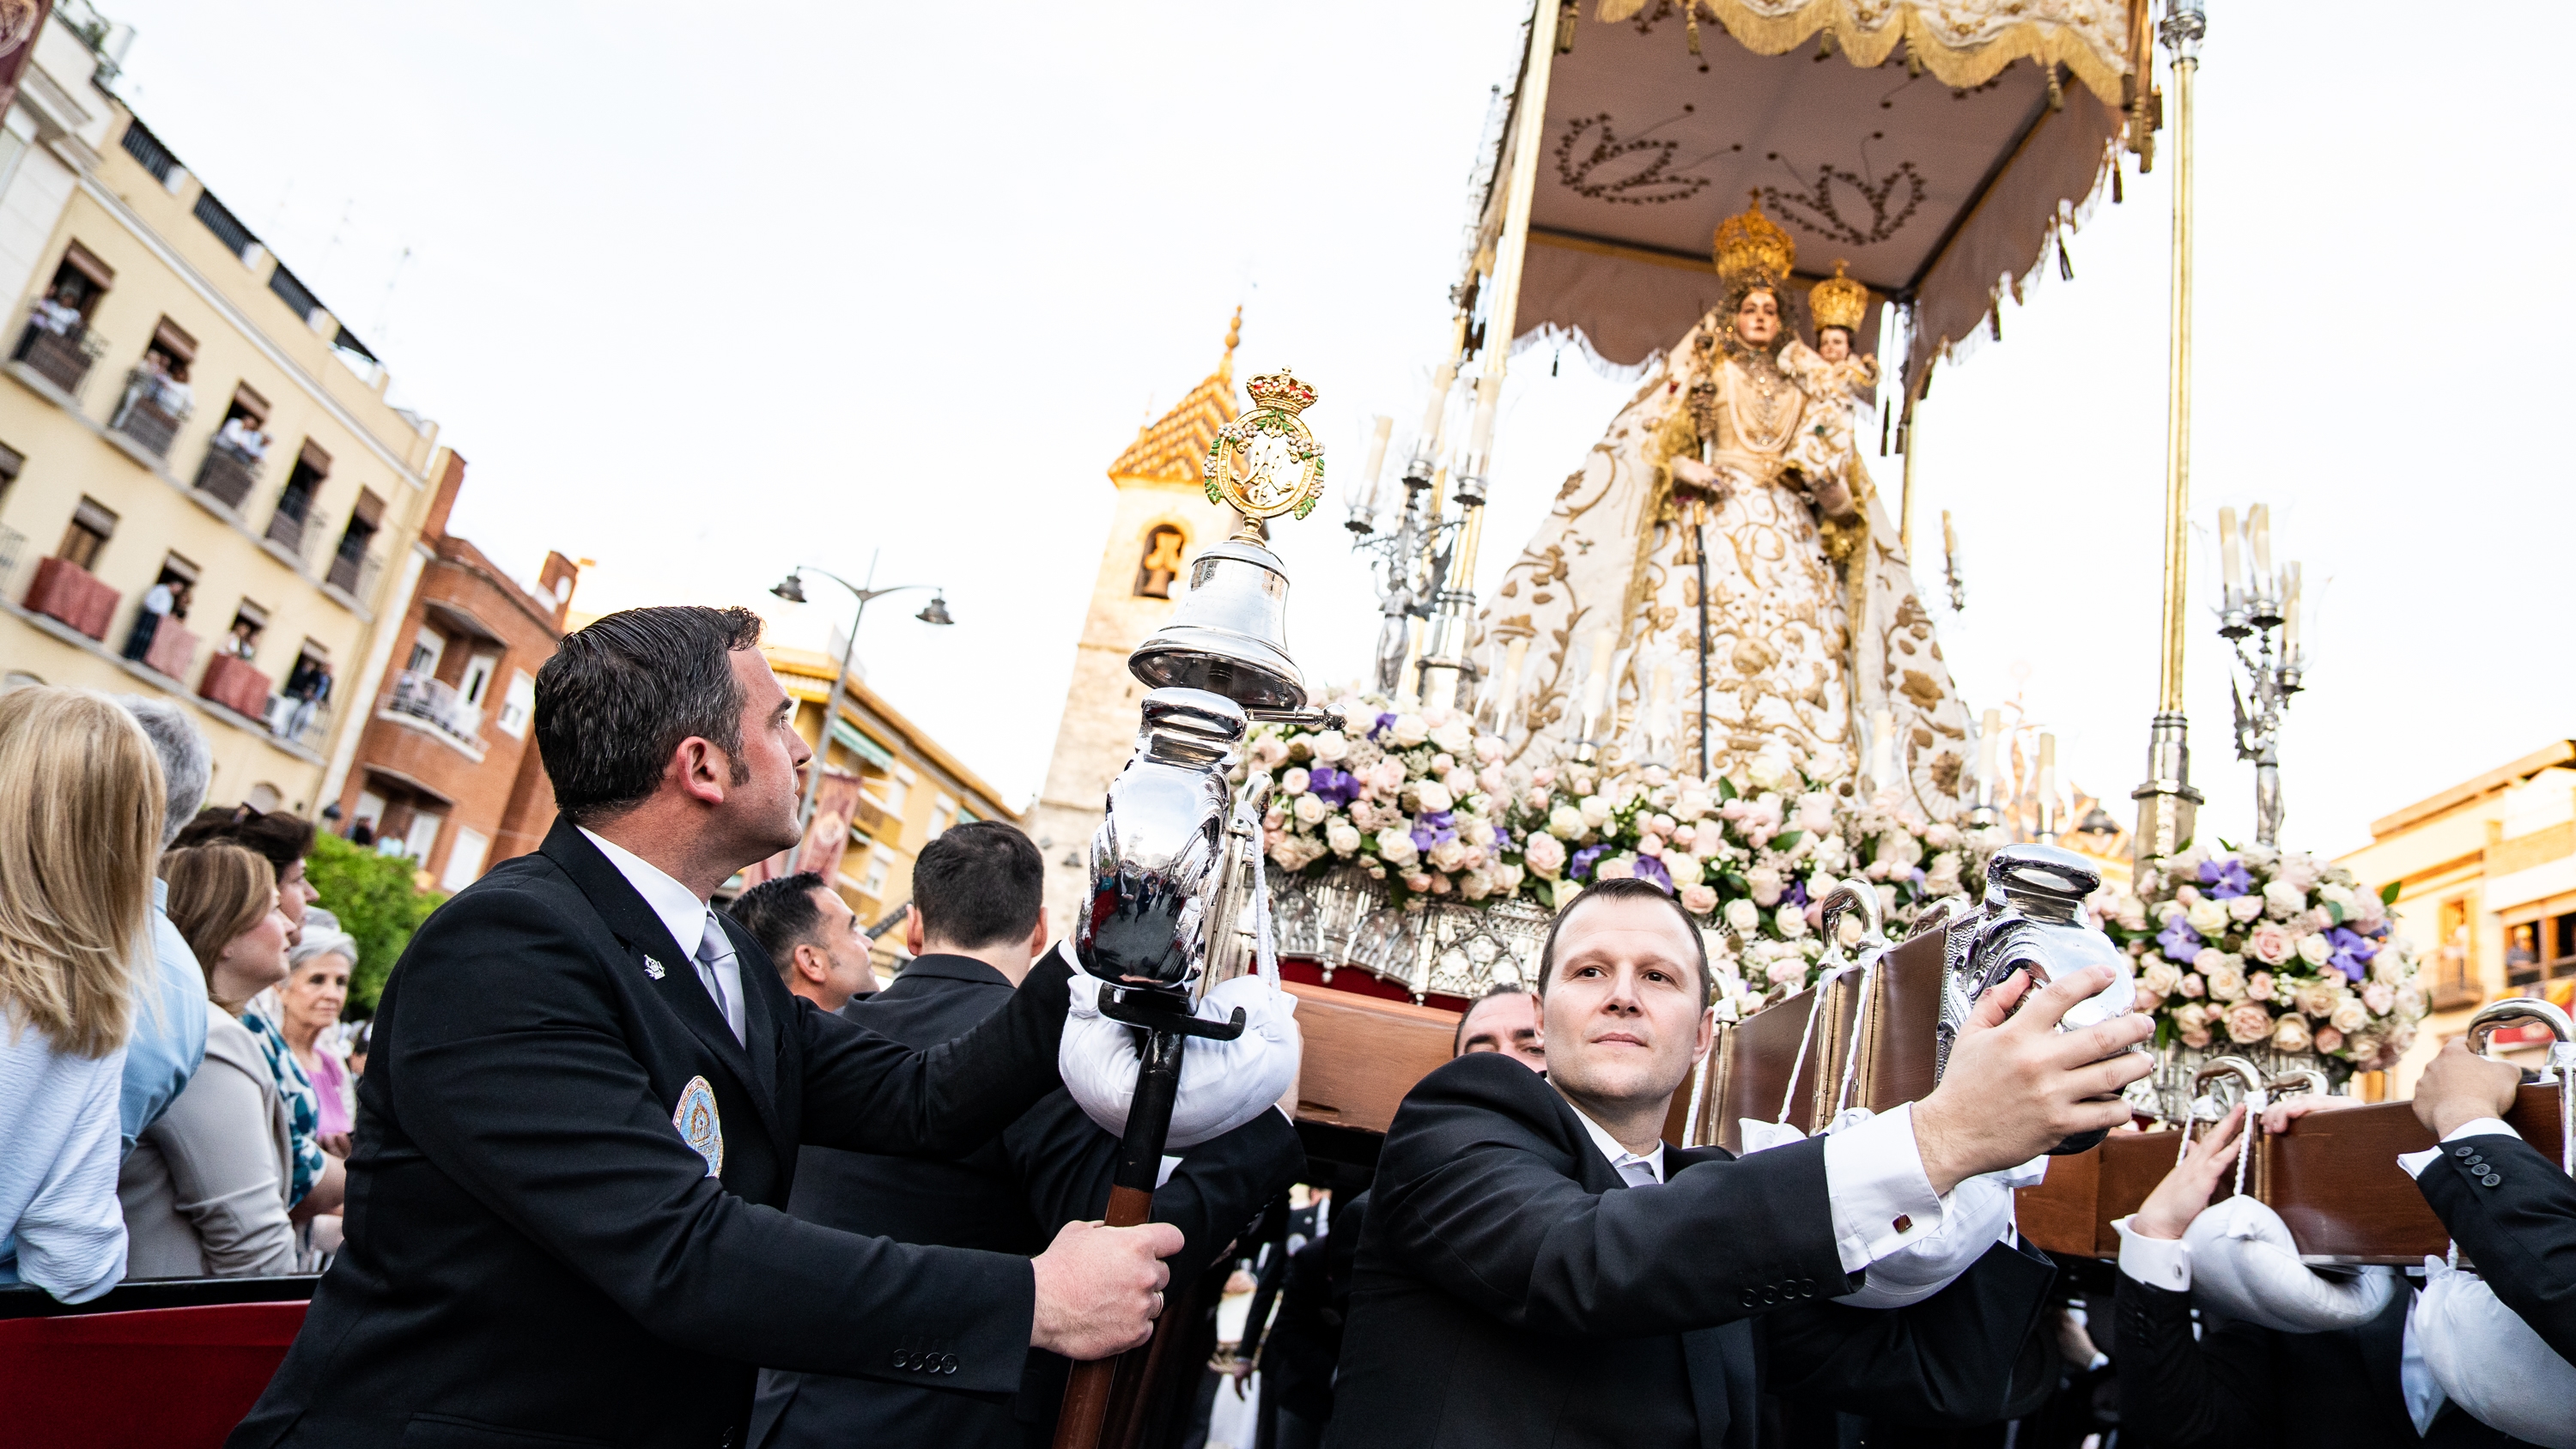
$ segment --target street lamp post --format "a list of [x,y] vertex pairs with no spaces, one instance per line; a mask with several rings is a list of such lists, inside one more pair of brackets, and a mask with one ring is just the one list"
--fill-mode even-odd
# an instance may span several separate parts
[[873,552],[866,585],[854,585],[827,570],[807,564],[793,569],[770,593],[784,601],[801,604],[807,601],[800,574],[810,571],[839,584],[857,599],[857,608],[830,690],[798,816],[800,835],[810,825],[838,711],[846,695],[846,680],[854,654],[859,628],[869,603],[876,597],[909,590],[932,589],[935,598],[914,616],[926,623],[943,626],[954,623],[944,604],[944,587],[919,584],[873,588],[877,554]]

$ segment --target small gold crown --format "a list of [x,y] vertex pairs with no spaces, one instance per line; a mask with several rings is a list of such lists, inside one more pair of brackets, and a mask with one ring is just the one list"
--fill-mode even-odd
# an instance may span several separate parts
[[1279,372],[1257,375],[1246,384],[1247,390],[1257,408],[1274,410],[1294,415],[1315,402],[1318,394],[1312,386],[1295,377],[1290,369],[1283,368]]
[[1816,327],[1840,327],[1857,333],[1866,313],[1870,298],[1866,285],[1847,279],[1845,261],[1837,259],[1834,276],[1817,284],[1810,292],[1810,309]]
[[1749,211],[1723,220],[1714,231],[1712,256],[1717,272],[1729,289],[1752,286],[1778,286],[1790,275],[1796,251],[1794,239],[1761,213],[1759,191],[1754,191]]

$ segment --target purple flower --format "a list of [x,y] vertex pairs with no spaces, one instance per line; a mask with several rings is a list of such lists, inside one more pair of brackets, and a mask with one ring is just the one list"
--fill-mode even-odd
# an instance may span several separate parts
[[1638,856],[1636,863],[1635,874],[1637,878],[1650,881],[1669,895],[1678,894],[1668,871],[1657,858],[1650,856]]
[[1793,877],[1787,884],[1783,897],[1783,903],[1803,910],[1810,902],[1804,882]]
[[1328,766],[1318,766],[1309,775],[1309,791],[1332,804],[1347,807],[1362,791],[1361,784],[1352,772]]
[[1417,817],[1410,836],[1417,849],[1426,855],[1438,844],[1456,839],[1457,832],[1453,827],[1454,815],[1451,811],[1428,812]]
[[1384,743],[1383,737],[1391,728],[1397,717],[1393,712],[1382,712],[1366,733],[1366,737],[1375,742]]
[[2240,861],[2229,861],[2223,866],[2215,859],[2202,862],[2198,873],[2200,881],[2209,888],[2206,893],[2211,899],[2226,900],[2252,893],[2254,887],[2249,873]]
[[2327,933],[2327,941],[2335,948],[2327,963],[2343,972],[2351,981],[2358,982],[2364,978],[2367,963],[2375,956],[2380,948],[2376,943],[2339,925]]
[[2189,926],[2182,916],[2177,915],[2156,938],[2165,957],[2189,969],[2205,942],[2200,935]]
[[1493,841],[1490,850],[1497,855],[1513,848],[1513,838],[1510,833],[1504,826],[1498,824],[1493,827]]
[[1566,878],[1580,881],[1588,878],[1594,864],[1601,856],[1609,852],[1611,847],[1605,843],[1582,848],[1573,855],[1565,871]]

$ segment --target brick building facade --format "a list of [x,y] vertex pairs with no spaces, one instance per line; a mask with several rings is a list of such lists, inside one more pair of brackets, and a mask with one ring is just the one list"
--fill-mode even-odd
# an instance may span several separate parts
[[367,702],[363,736],[339,796],[339,829],[348,834],[363,822],[381,850],[412,857],[441,890],[459,890],[495,862],[535,850],[555,816],[553,797],[531,731],[535,672],[556,649],[578,569],[560,553],[548,552],[533,594],[489,561],[472,543],[445,531],[466,467],[450,453],[422,530],[421,545],[428,553],[378,696]]

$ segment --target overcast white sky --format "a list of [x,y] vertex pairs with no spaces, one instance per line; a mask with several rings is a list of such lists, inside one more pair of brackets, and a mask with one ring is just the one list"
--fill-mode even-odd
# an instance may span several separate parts
[[[1351,476],[1370,413],[1414,419],[1455,271],[1468,177],[1492,86],[1511,77],[1526,0],[1080,6],[243,3],[121,0],[108,13],[139,27],[123,90],[156,132],[391,365],[398,400],[437,419],[472,466],[455,528],[526,574],[548,546],[601,561],[585,604],[746,601],[818,645],[847,609],[827,585],[789,612],[762,591],[800,561],[858,577],[881,546],[884,582],[942,583],[959,624],[933,631],[887,601],[861,634],[870,680],[1017,802],[1039,786],[1112,500],[1101,471],[1143,422],[1211,370],[1230,308],[1245,303],[1245,369],[1292,364],[1325,395],[1310,417]],[[2570,733],[2565,567],[2576,517],[2555,425],[2568,413],[2556,353],[2571,201],[2554,185],[2576,11],[2540,2],[2486,7],[2472,30],[2384,0],[2328,8],[2213,0],[2202,81],[2195,517],[2205,539],[2220,503],[2272,502],[2278,548],[2327,588],[2285,746],[2290,843],[2337,851],[2364,842],[2369,819]],[[1938,375],[1922,414],[1919,531],[1957,514],[1969,600],[1943,637],[1972,706],[2026,692],[2072,780],[2127,807],[2153,705],[2170,202],[2163,165],[2073,239],[2074,283],[2048,278],[2005,318],[2005,341]],[[1526,353],[1507,392],[1485,573],[1498,574],[1629,389]],[[1292,642],[1312,677],[1339,682],[1364,667],[1376,608],[1335,504],[1279,534],[1293,575]],[[2229,751],[2225,658],[2198,611],[2188,674],[2205,833],[2250,834],[2250,772]],[[1871,460],[1893,500],[1901,459]],[[2212,547],[2194,596],[2215,597]]]

